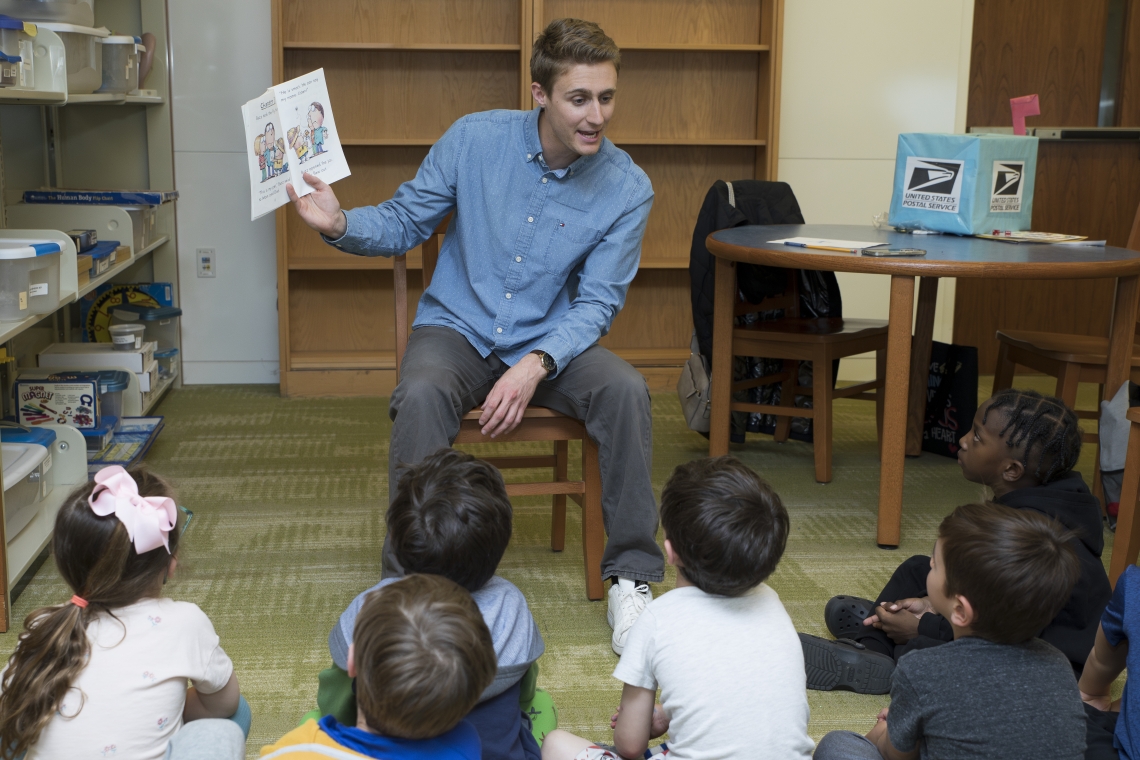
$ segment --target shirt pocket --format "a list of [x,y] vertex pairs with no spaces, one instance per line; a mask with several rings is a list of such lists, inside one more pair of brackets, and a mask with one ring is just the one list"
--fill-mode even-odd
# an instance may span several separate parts
[[590,253],[602,237],[602,232],[586,224],[569,208],[563,207],[551,212],[553,220],[553,230],[544,257],[544,268],[547,273],[564,278]]

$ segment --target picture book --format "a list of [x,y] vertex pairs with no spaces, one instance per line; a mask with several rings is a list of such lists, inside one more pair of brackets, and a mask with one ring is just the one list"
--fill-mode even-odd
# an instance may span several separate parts
[[251,185],[251,219],[256,219],[280,207],[289,201],[285,185],[290,182],[299,197],[313,193],[313,188],[305,182],[302,175],[307,172],[330,184],[351,174],[341,146],[333,115],[323,69],[319,69],[270,88],[261,96],[242,105]]

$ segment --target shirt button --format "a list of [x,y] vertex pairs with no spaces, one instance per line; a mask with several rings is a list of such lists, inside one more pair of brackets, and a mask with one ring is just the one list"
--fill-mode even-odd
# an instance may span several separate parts
[[496,332],[501,334],[503,331],[504,330],[500,327],[501,328],[496,328]]
[[512,294],[508,293],[505,296],[508,300],[512,298]]
[[541,181],[545,185],[548,181],[549,180],[545,177],[543,177]]
[[527,158],[528,160],[532,158],[532,154],[528,153],[527,156]]
[[534,219],[532,216],[530,218],[529,216],[527,220],[529,223],[533,223]]
[[522,257],[517,255],[515,260],[516,262],[520,262],[522,261]]

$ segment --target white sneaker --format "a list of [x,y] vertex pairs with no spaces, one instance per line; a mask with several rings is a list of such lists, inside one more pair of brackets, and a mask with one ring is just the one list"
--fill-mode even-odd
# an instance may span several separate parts
[[607,621],[613,629],[611,644],[614,652],[621,656],[630,629],[653,598],[648,584],[639,581],[632,592],[622,592],[618,584],[611,585],[608,597]]

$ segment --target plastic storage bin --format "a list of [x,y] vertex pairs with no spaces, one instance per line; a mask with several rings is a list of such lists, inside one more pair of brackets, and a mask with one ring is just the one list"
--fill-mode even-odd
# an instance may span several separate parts
[[154,355],[158,363],[158,368],[159,378],[163,380],[173,378],[178,372],[178,358],[179,350],[175,347],[162,350],[157,350]]
[[[0,15],[0,53],[4,54],[0,62],[0,86],[28,89],[34,89],[34,36],[36,32],[36,26],[21,19],[5,15]],[[0,10],[4,3],[0,0]]]
[[0,0],[0,13],[31,21],[39,21],[58,22],[90,27],[94,24],[93,0]]
[[59,307],[59,279],[61,247],[57,242],[38,240],[9,238],[0,240],[0,321],[20,320],[30,315],[51,313]]
[[53,31],[62,39],[65,49],[68,94],[87,94],[95,92],[100,86],[103,80],[102,69],[103,63],[102,40],[109,37],[109,32],[104,27],[99,29],[69,24],[48,22],[39,24],[44,28]]
[[137,48],[140,42],[139,38],[120,35],[114,35],[104,38],[102,51],[103,61],[101,92],[129,93],[138,89],[138,66],[139,56]]
[[50,446],[55,440],[55,432],[44,430],[36,432],[49,433],[51,441],[45,446],[39,443],[25,442],[10,442],[5,438],[1,444],[3,472],[6,538],[10,541],[34,518],[45,495],[46,483],[51,466]]
[[151,307],[140,305],[121,305],[111,308],[113,324],[138,324],[144,327],[144,342],[157,342],[156,359],[159,352],[174,348],[177,341],[178,321],[183,311],[177,307]]
[[117,324],[108,328],[114,349],[121,351],[135,351],[141,348],[143,344],[144,327],[140,324]]

